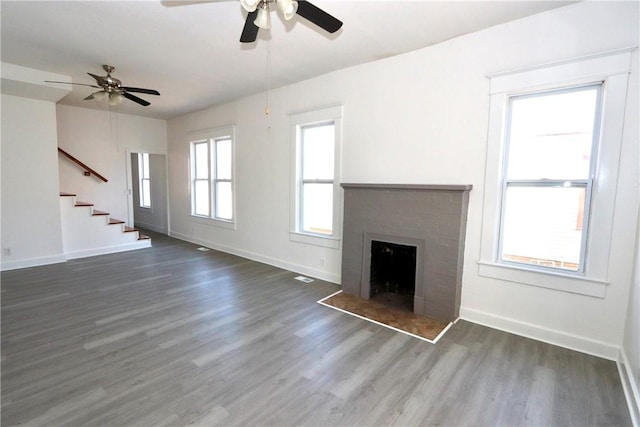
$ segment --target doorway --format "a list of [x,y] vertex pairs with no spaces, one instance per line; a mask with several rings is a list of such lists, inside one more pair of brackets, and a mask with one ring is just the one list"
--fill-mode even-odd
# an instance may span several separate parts
[[141,152],[130,152],[129,160],[130,170],[129,222],[135,226],[168,235],[168,215],[167,178],[166,155]]

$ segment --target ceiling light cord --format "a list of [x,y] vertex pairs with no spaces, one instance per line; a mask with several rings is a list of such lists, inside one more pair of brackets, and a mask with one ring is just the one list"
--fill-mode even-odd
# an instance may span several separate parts
[[271,57],[270,40],[267,40],[266,45],[267,52],[266,59],[266,71],[267,83],[266,100],[265,115],[267,118],[267,126],[270,131],[271,125],[270,109],[271,87]]

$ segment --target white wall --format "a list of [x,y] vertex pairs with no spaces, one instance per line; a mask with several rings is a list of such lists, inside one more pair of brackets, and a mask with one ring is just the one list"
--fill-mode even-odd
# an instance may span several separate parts
[[129,193],[127,169],[129,152],[147,152],[159,154],[166,154],[166,121],[138,116],[128,115],[109,111],[75,107],[59,104],[57,108],[58,124],[58,139],[60,147],[110,180],[106,184],[93,176],[87,177],[83,175],[83,170],[65,158],[59,157],[60,187],[62,191],[77,194],[79,200],[93,203],[97,209],[110,212],[113,218],[129,221],[128,203],[132,200]]
[[[635,406],[630,404],[632,416],[635,420],[635,425],[640,425],[640,208],[637,212],[637,222],[635,254],[635,261],[628,302],[626,324],[623,344],[621,351],[621,358],[623,370],[621,374],[627,382],[627,391],[628,399],[635,402]],[[640,114],[640,109],[637,98],[634,104],[627,111],[627,122],[636,123],[636,125],[629,128],[630,137],[637,141],[640,137],[640,128],[637,126],[637,118]],[[640,91],[640,85],[637,79],[630,82],[629,91],[636,94]],[[636,153],[636,169],[640,164],[640,153]],[[638,66],[637,60],[634,66]]]
[[12,254],[8,256],[2,251],[2,270],[59,262],[64,261],[60,218],[56,128],[56,114],[54,102],[7,95],[3,94],[1,100],[2,125],[1,138],[1,191],[2,197],[1,220],[1,248],[10,248]]
[[[628,303],[626,325],[623,345],[621,351],[621,375],[626,386],[627,399],[635,403],[630,405],[632,415],[635,419],[635,425],[640,425],[640,238],[637,237],[634,274]],[[640,229],[640,214],[638,220],[638,225]]]
[[[58,172],[56,130],[56,110],[53,102],[7,95],[2,95],[2,188],[2,270],[59,262],[65,260],[62,247],[62,231],[60,227],[60,198],[58,186]],[[5,255],[5,248],[11,249],[11,255]]]
[[[265,97],[263,93],[168,121],[171,228],[175,235],[339,283],[341,251],[290,242],[290,146],[289,114],[335,104],[344,104],[342,181],[430,184],[472,184],[467,231],[461,312],[467,319],[614,359],[622,342],[631,272],[636,223],[634,213],[638,205],[637,136],[625,130],[610,267],[610,283],[605,299],[594,298],[480,277],[476,263],[479,257],[489,98],[487,74],[583,56],[638,44],[638,2],[585,2],[467,35],[415,52],[343,70],[271,91],[270,117],[264,117]],[[200,223],[189,216],[188,132],[231,124],[236,124],[237,230],[230,230]],[[629,91],[629,102],[637,104],[638,92]],[[637,116],[627,119],[627,127],[638,126]],[[630,77],[637,81],[637,71]]]

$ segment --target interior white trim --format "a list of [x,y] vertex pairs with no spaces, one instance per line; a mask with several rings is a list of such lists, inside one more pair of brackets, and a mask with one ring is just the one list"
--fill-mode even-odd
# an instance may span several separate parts
[[[290,135],[290,151],[291,155],[290,166],[290,186],[290,240],[295,242],[330,248],[339,248],[342,231],[343,200],[342,189],[340,185],[342,172],[342,122],[344,109],[342,105],[335,105],[306,111],[290,113],[289,117]],[[300,188],[299,141],[300,126],[333,121],[335,126],[334,168],[333,189],[333,230],[331,236],[314,235],[300,231],[300,225],[301,219],[299,195]]]
[[576,335],[566,333],[559,330],[549,329],[534,324],[528,323],[482,311],[464,307],[460,307],[460,318],[475,323],[492,328],[522,336],[573,350],[583,353],[600,357],[609,360],[616,361],[618,357],[619,347],[612,344]]
[[478,275],[484,277],[497,278],[502,280],[578,294],[600,298],[604,298],[606,294],[606,288],[609,282],[605,280],[600,280],[577,275],[561,274],[560,272],[544,271],[529,269],[524,266],[508,266],[501,264],[489,262],[478,261]]
[[624,348],[621,348],[617,361],[617,364],[626,400],[628,405],[632,423],[635,426],[640,426],[640,386],[637,382],[631,370],[629,362]]
[[83,250],[67,252],[66,254],[66,259],[73,259],[89,257],[133,250],[146,248],[151,246],[151,239],[143,239],[135,242],[119,245],[108,246]]
[[0,271],[6,271],[24,268],[34,267],[65,262],[66,262],[67,258],[63,255],[55,255],[53,256],[41,257],[18,260],[19,261],[3,261],[0,266]]
[[223,252],[235,255],[255,261],[260,262],[307,276],[333,283],[340,284],[340,275],[329,274],[325,271],[314,269],[303,265],[292,263],[253,252],[236,249],[231,247],[207,240],[197,238],[184,234],[176,232],[170,232],[169,236],[185,241]]
[[[618,186],[618,174],[626,101],[628,76],[631,64],[632,47],[520,70],[491,75],[491,88],[487,152],[485,166],[485,184],[481,237],[481,246],[478,263],[480,276],[596,297],[604,298],[609,277],[610,252]],[[501,180],[504,164],[505,117],[510,97],[548,89],[556,89],[604,81],[604,94],[602,104],[602,118],[598,156],[591,198],[592,202],[584,274],[565,275],[552,272],[536,272],[497,261],[501,206]]]

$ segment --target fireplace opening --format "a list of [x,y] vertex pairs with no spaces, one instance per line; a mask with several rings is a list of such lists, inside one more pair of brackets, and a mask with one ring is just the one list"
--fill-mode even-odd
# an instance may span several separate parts
[[371,240],[370,286],[370,299],[391,307],[413,312],[416,274],[416,259],[417,247],[380,241]]

